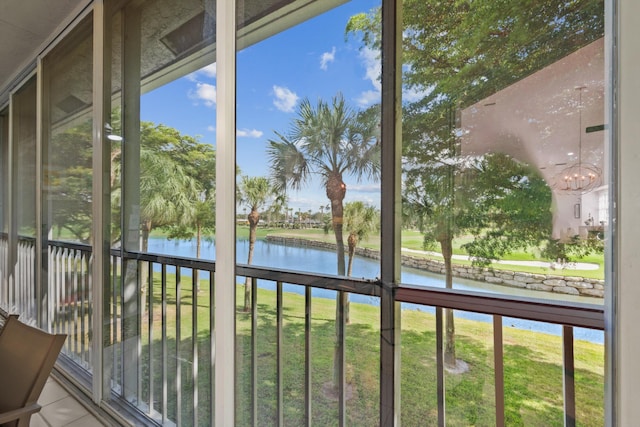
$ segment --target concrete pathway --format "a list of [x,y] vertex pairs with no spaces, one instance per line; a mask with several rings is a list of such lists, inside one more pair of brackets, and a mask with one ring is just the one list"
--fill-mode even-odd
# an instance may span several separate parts
[[[555,270],[596,270],[599,268],[599,264],[579,262],[561,263],[541,261],[502,260],[494,261],[494,263],[509,265],[528,266],[548,268]],[[431,255],[442,258],[441,254],[437,252],[416,250],[414,249],[402,248],[402,252]],[[464,260],[471,260],[469,256],[465,255],[457,255],[452,255],[453,259]]]

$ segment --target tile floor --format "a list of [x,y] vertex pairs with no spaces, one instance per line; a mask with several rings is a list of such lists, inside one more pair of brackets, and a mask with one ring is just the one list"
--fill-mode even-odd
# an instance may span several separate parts
[[101,427],[106,425],[93,415],[61,386],[54,379],[50,378],[47,382],[40,396],[39,403],[42,407],[41,411],[32,416],[30,426],[35,427]]

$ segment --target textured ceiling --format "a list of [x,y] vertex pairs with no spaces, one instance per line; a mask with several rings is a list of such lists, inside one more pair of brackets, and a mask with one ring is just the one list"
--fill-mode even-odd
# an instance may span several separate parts
[[[129,3],[139,11],[142,25],[140,75],[143,91],[149,90],[215,61],[215,26],[216,0],[138,0]],[[74,17],[89,0],[0,0],[0,59],[0,103],[6,99],[8,86],[15,80],[46,46]],[[342,3],[346,0],[238,0],[237,19],[239,48],[246,47]],[[74,79],[90,78],[91,74],[83,71],[79,60],[77,64],[59,64],[67,69],[69,91],[84,104],[90,103],[91,93],[79,86],[90,87],[77,81],[74,86]],[[119,92],[120,70],[120,51],[114,46],[113,57],[113,91]],[[118,18],[115,17],[113,46],[120,44]]]
[[0,5],[0,59],[0,92],[32,61],[50,38],[66,21],[65,20],[86,3],[86,0],[1,0]]

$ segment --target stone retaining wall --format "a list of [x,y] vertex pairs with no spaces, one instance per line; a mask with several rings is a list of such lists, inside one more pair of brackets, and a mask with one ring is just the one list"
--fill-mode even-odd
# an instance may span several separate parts
[[[504,270],[498,270],[486,267],[461,266],[453,264],[453,276],[505,286],[548,292],[604,298],[604,280],[577,277],[519,272]],[[444,262],[408,255],[401,255],[401,261],[402,265],[409,267],[440,274],[444,274]],[[265,238],[268,242],[284,244],[291,246],[315,247],[335,251],[336,245],[331,243],[292,237],[270,235]],[[356,248],[356,254],[367,258],[380,259],[379,251],[365,248]]]

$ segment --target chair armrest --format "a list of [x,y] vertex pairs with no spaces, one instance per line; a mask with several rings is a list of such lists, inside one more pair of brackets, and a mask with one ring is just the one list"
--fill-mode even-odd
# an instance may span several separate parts
[[4,413],[0,413],[0,424],[19,419],[21,417],[26,415],[30,415],[39,411],[40,411],[41,407],[38,403],[33,403],[21,408],[9,411]]

